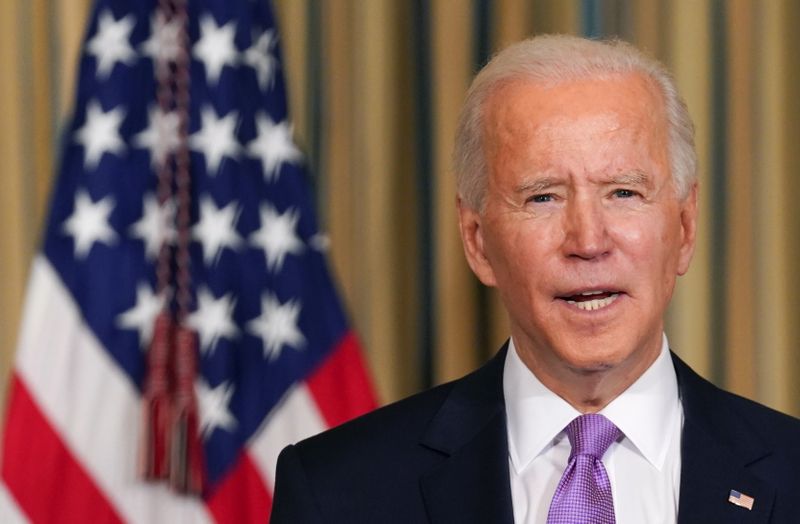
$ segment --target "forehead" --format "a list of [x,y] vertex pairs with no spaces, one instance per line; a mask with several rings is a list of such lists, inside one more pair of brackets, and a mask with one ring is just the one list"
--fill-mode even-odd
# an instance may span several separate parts
[[491,171],[509,168],[508,163],[524,162],[528,169],[556,163],[579,164],[587,170],[610,168],[619,163],[624,163],[634,157],[651,159],[663,166],[667,166],[667,122],[661,93],[650,78],[638,73],[627,73],[594,78],[584,78],[548,84],[525,79],[513,80],[496,87],[487,100],[484,109],[484,146]]
[[596,129],[624,127],[637,127],[661,134],[666,133],[666,118],[662,96],[652,79],[640,73],[628,73],[584,78],[547,83],[522,78],[509,80],[495,87],[487,98],[484,108],[486,131],[490,133],[512,132],[517,135],[527,135],[558,127],[570,131],[570,125],[582,120],[593,119]]

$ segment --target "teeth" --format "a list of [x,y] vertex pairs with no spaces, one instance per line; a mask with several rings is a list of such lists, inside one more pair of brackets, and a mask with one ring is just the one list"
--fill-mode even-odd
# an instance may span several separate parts
[[581,293],[581,296],[589,296],[596,295],[604,293],[604,291],[589,291],[587,292]]
[[[615,293],[606,298],[589,300],[580,302],[570,300],[566,300],[569,304],[573,305],[579,309],[589,311],[601,309],[609,305],[616,300],[619,295]],[[587,295],[600,294],[596,292],[589,293],[585,293],[582,295]]]

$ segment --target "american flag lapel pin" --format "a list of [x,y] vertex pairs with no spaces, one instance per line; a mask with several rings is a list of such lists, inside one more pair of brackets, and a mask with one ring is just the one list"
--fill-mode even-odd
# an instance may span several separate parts
[[727,501],[737,506],[752,510],[754,502],[754,498],[738,491],[734,490],[731,490]]

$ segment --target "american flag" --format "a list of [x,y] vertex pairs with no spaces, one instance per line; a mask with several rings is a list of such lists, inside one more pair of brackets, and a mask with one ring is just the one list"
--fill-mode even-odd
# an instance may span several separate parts
[[[43,245],[32,266],[9,397],[3,444],[0,522],[267,522],[276,461],[283,446],[371,409],[375,402],[354,335],[350,331],[325,262],[326,241],[317,226],[302,153],[291,137],[278,38],[272,12],[263,0],[100,0],[94,5],[79,65],[75,112],[66,132]],[[179,494],[165,482],[141,477],[144,427],[143,398],[152,379],[155,320],[166,311],[180,317],[196,343],[189,369],[197,368],[188,390],[197,413],[196,431],[201,450],[202,490],[199,496]]]
[[743,507],[749,510],[752,510],[754,502],[754,498],[735,490],[730,490],[728,501],[736,506]]

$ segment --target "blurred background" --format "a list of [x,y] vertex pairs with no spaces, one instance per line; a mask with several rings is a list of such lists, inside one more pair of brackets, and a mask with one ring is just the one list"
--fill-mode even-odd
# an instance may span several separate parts
[[[464,262],[455,222],[454,187],[449,158],[457,114],[471,77],[495,50],[532,34],[555,32],[627,39],[665,62],[673,72],[696,123],[701,185],[701,217],[698,245],[691,271],[680,280],[669,314],[667,332],[671,347],[701,373],[717,384],[781,410],[800,415],[800,328],[796,314],[800,306],[800,147],[800,55],[794,31],[800,18],[800,2],[787,0],[280,0],[274,2],[280,25],[296,139],[310,157],[320,219],[331,238],[331,262],[355,328],[361,338],[380,399],[384,403],[468,372],[493,354],[507,336],[506,320],[495,295],[479,285]],[[11,0],[0,3],[0,220],[5,231],[0,236],[0,390],[5,395],[31,258],[38,248],[60,149],[60,134],[70,116],[75,65],[90,6],[90,0]]]

